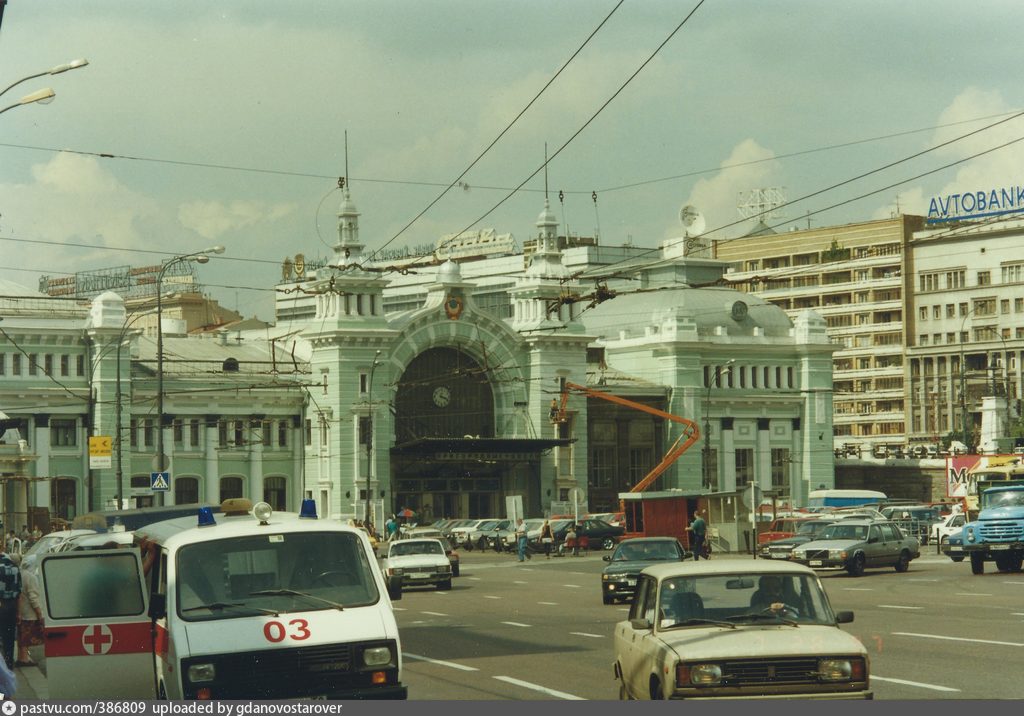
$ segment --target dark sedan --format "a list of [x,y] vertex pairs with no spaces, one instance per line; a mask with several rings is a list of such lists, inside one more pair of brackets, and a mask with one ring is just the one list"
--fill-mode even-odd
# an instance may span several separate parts
[[[624,533],[624,528],[620,526],[615,526],[598,519],[584,519],[577,522],[576,533],[580,549],[599,549],[612,550]],[[572,545],[565,545],[567,531],[573,521],[567,519],[564,524],[556,526],[552,525],[555,544],[560,544],[563,550],[571,549]]]
[[669,537],[629,538],[620,543],[613,554],[603,557],[609,564],[604,568],[601,578],[602,595],[604,604],[610,604],[617,600],[624,600],[632,597],[636,587],[638,576],[643,569],[652,565],[685,560],[693,555],[685,551],[677,539]]

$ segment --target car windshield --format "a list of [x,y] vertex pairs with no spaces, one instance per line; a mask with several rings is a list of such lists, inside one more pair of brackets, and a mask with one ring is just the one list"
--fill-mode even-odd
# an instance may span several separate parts
[[440,543],[435,541],[405,541],[403,542],[397,542],[391,545],[390,552],[390,557],[424,554],[431,554],[440,555],[445,553]]
[[800,524],[797,530],[797,534],[802,535],[811,535],[820,533],[832,522],[812,521]]
[[26,553],[26,555],[41,554],[49,552],[56,546],[60,544],[67,537],[56,535],[47,535],[40,538]]
[[624,561],[643,561],[678,560],[680,556],[679,550],[673,542],[621,543],[611,557],[613,562]]
[[178,612],[186,621],[203,621],[245,617],[260,614],[335,608],[334,603],[350,607],[376,603],[379,594],[374,577],[376,565],[371,565],[358,535],[346,532],[300,532],[269,534],[212,540],[184,546],[178,552],[176,566]]
[[835,624],[835,615],[816,575],[774,573],[768,574],[752,571],[748,573],[717,574],[702,576],[673,577],[662,580],[658,601],[660,613],[659,629],[670,629],[706,625],[709,621],[737,625],[771,623],[783,621],[804,624]]
[[821,540],[864,540],[867,535],[867,526],[863,525],[855,525],[838,523],[827,526],[823,531],[821,535]]
[[1003,491],[985,495],[984,498],[985,507],[988,508],[1014,506],[1024,506],[1024,491],[1015,490],[1013,491]]

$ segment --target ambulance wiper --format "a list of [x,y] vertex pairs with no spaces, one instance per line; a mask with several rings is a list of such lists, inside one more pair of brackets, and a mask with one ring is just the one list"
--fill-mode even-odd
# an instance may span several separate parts
[[318,596],[295,590],[289,589],[275,589],[271,590],[263,590],[251,592],[249,596],[296,596],[327,604],[340,610],[344,610],[344,606],[340,603],[322,598]]
[[200,610],[219,611],[227,609],[239,609],[277,617],[280,617],[280,613],[275,610],[264,609],[259,607],[250,606],[243,603],[213,602],[212,603],[181,609],[182,613]]

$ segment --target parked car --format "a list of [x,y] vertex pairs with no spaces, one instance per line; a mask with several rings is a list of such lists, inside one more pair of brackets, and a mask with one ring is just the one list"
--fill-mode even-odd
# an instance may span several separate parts
[[497,520],[481,519],[474,519],[450,528],[448,535],[455,546],[464,546],[471,540],[474,533],[478,533],[481,526],[485,524]]
[[588,519],[598,519],[606,522],[614,526],[625,527],[625,512],[608,512],[606,513],[591,513],[584,516]]
[[778,517],[772,520],[765,530],[758,534],[758,544],[761,545],[778,540],[794,536],[797,532],[800,524],[805,521],[811,519],[811,515],[804,515],[802,516],[794,516]]
[[[581,549],[597,549],[612,550],[624,533],[624,528],[611,525],[601,520],[591,519],[582,519],[577,524],[576,533]],[[565,550],[565,537],[572,520],[561,520],[557,526],[552,522],[552,529],[555,543],[560,545],[560,549]]]
[[132,548],[135,544],[135,537],[134,532],[123,532],[91,533],[72,537],[66,540],[54,551],[59,552],[105,549],[114,548]]
[[837,521],[834,517],[816,517],[803,520],[798,524],[796,535],[772,541],[759,546],[758,556],[767,559],[789,559],[793,549],[802,544],[818,539],[825,527]]
[[619,543],[612,554],[602,557],[609,564],[602,570],[601,583],[603,603],[608,604],[629,598],[634,594],[640,572],[647,567],[660,563],[681,561],[692,557],[692,553],[686,551],[676,538],[669,537],[630,538]]
[[38,560],[43,554],[58,551],[63,543],[70,539],[85,535],[93,535],[97,534],[96,530],[90,529],[71,529],[51,532],[39,538],[22,557],[21,569],[35,570]]
[[947,542],[952,535],[960,535],[963,527],[966,523],[977,518],[978,510],[972,510],[967,513],[959,512],[952,513],[946,517],[943,521],[932,526],[931,539],[940,546]]
[[950,557],[952,561],[957,563],[961,562],[965,559],[966,553],[963,548],[963,535],[962,531],[948,536],[945,541],[941,543],[941,549],[943,553]]
[[475,548],[485,549],[491,546],[491,540],[493,536],[502,530],[514,529],[512,523],[509,519],[493,519],[484,522],[471,530],[467,533],[464,545],[467,550],[471,550]]
[[844,519],[826,527],[818,539],[796,547],[792,552],[791,559],[813,568],[843,568],[852,576],[861,576],[866,568],[894,567],[897,572],[906,572],[911,560],[920,556],[920,547],[917,539],[905,536],[897,525],[889,521],[854,519]]
[[[617,623],[614,630],[614,671],[621,699],[713,699],[718,698],[869,699],[869,660],[864,645],[837,625],[854,621],[852,612],[834,612],[816,574],[809,568],[788,562],[720,560],[663,564],[642,570],[627,621]],[[766,603],[770,586],[778,596]]]
[[917,538],[922,545],[927,544],[934,525],[942,521],[941,508],[936,505],[891,505],[882,508],[881,512],[884,517],[896,523],[904,533]]
[[402,589],[417,586],[435,586],[439,590],[450,590],[452,585],[452,567],[443,545],[439,539],[413,538],[396,540],[388,543],[388,552],[381,565],[389,590],[395,578],[401,578]]

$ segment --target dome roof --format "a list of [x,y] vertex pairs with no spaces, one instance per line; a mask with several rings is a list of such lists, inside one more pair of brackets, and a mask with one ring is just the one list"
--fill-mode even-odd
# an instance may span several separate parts
[[619,338],[624,331],[626,337],[640,337],[646,335],[646,328],[659,326],[669,316],[692,321],[696,326],[699,336],[715,334],[724,326],[726,336],[737,337],[755,335],[769,337],[788,337],[794,324],[782,309],[758,297],[728,288],[673,288],[639,293],[624,293],[582,313],[580,319],[584,324],[586,332],[605,338]]
[[437,282],[444,284],[460,283],[462,280],[460,266],[456,263],[449,259],[439,267],[437,275]]

